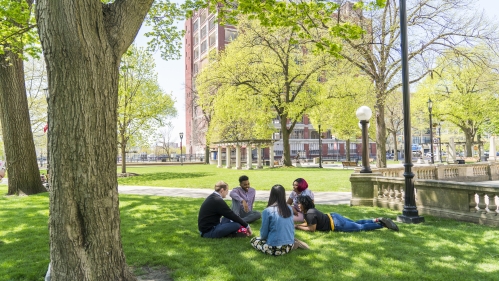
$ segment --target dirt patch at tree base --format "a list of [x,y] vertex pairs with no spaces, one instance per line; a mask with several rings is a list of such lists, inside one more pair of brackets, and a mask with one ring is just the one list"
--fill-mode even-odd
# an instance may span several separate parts
[[140,281],[172,281],[174,280],[170,277],[170,273],[169,270],[165,267],[152,267],[144,266],[139,269],[134,271],[137,272],[137,271],[141,272],[141,274],[137,276],[137,280]]

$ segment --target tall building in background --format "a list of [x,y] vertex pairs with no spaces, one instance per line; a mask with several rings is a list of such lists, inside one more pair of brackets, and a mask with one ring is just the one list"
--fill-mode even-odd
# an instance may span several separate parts
[[197,104],[196,100],[197,98],[195,84],[196,75],[208,64],[208,54],[212,49],[223,50],[233,39],[237,37],[237,29],[233,26],[228,25],[222,26],[217,23],[217,15],[213,13],[209,13],[208,9],[203,9],[194,13],[192,17],[185,22],[185,85],[186,139],[186,154],[201,154],[205,152],[206,142],[207,121],[201,109]]
[[[223,50],[225,46],[237,37],[237,28],[230,25],[222,26],[217,23],[217,13],[211,13],[205,8],[194,13],[192,17],[185,22],[185,108],[186,115],[185,140],[186,154],[204,154],[206,147],[206,134],[208,127],[208,122],[201,109],[196,102],[197,97],[195,83],[196,76],[208,63],[208,54],[212,49]],[[304,116],[301,122],[297,123],[290,137],[290,145],[292,158],[298,155],[302,158],[314,158],[319,156],[319,132],[309,122],[308,116]],[[340,159],[345,157],[347,147],[345,140],[338,140],[327,131],[322,131],[322,151],[323,159]],[[282,140],[279,133],[275,133],[273,138],[277,140],[274,144],[275,159],[280,159],[283,154]],[[352,140],[349,147],[352,158],[358,158],[361,154],[361,140]],[[279,120],[275,119],[272,123],[276,129],[280,128]],[[370,155],[375,155],[375,144],[371,143]],[[352,10],[352,6],[350,2],[346,7],[347,16]],[[264,157],[268,159],[268,148],[263,153]]]

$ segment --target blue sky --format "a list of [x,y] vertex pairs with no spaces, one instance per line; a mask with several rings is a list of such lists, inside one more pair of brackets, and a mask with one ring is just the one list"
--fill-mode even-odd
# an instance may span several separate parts
[[[179,132],[185,132],[185,91],[184,87],[185,73],[184,60],[183,56],[180,60],[172,61],[163,61],[158,53],[154,55],[156,62],[156,70],[158,74],[158,79],[160,84],[164,91],[172,94],[176,100],[176,106],[178,113],[178,117],[173,120],[174,127],[172,135],[172,141],[180,142],[179,136]],[[479,10],[484,10],[488,16],[497,20],[499,13],[499,0],[477,0],[476,2]],[[144,46],[148,39],[142,34],[145,33],[141,30],[137,36],[136,43],[140,46]],[[179,23],[179,27],[182,28],[184,23]],[[174,2],[184,2],[181,0],[174,0]],[[181,53],[185,54],[184,49]]]

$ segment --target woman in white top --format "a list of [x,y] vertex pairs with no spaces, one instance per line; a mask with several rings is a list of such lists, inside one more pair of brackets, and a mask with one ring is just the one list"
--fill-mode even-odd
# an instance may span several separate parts
[[302,178],[297,178],[293,183],[293,191],[290,195],[286,203],[292,206],[293,214],[293,221],[296,222],[304,222],[304,217],[303,212],[300,208],[298,202],[298,197],[302,195],[307,195],[313,200],[314,200],[314,196],[313,192],[308,189],[308,183]]

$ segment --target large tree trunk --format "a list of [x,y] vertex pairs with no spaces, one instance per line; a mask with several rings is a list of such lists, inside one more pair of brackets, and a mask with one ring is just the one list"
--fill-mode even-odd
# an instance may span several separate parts
[[118,72],[121,57],[133,40],[153,0],[139,0],[115,1],[110,4],[102,4],[100,0],[84,0],[80,1],[64,0],[57,1],[39,0],[36,9],[38,27],[47,66],[50,96],[49,101],[50,164],[51,170],[50,219],[49,217],[51,271],[53,280],[136,280],[127,266],[122,248],[116,171]]
[[[384,107],[384,99],[377,98],[375,109],[376,123],[377,128],[376,129],[376,166],[379,168],[386,168],[386,127],[384,113],[385,108]],[[377,94],[378,98],[383,95]]]
[[122,164],[121,169],[121,173],[126,173],[126,141],[124,136],[122,134],[121,137],[121,147],[120,145],[121,150]]
[[398,150],[397,146],[398,148],[397,136],[397,132],[395,131],[393,131],[392,134],[394,145],[394,150],[393,157],[394,161],[398,161]]
[[8,195],[18,195],[22,194],[29,195],[47,191],[42,185],[36,155],[35,147],[32,133],[25,85],[23,60],[11,52],[7,51],[6,53],[0,56],[0,103],[2,131],[4,140],[4,145],[9,179],[8,184]]
[[280,116],[281,131],[283,143],[283,155],[284,159],[283,164],[284,166],[288,167],[292,166],[291,156],[289,139],[290,135],[290,133],[287,127],[287,117],[285,116]]

